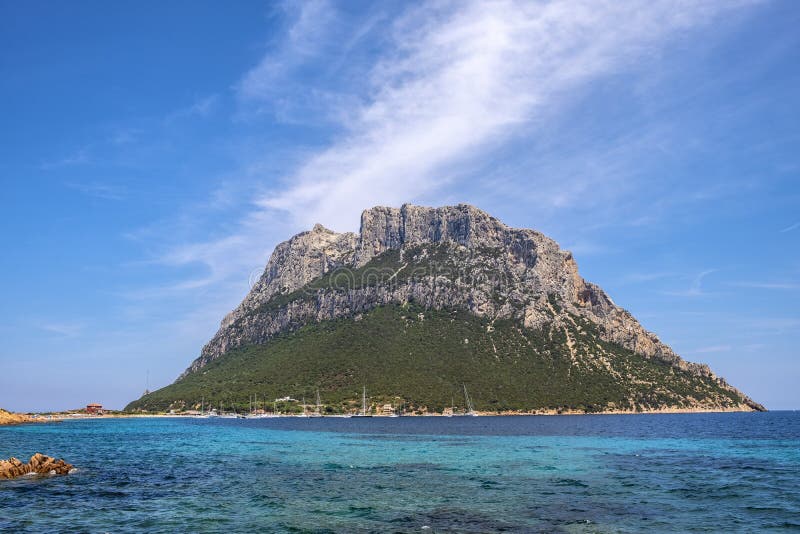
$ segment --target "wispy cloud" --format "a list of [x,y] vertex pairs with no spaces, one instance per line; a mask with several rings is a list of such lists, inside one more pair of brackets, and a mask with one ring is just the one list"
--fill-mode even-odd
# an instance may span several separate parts
[[79,336],[83,331],[86,326],[80,323],[69,322],[55,322],[51,323],[46,323],[39,325],[40,330],[66,338],[71,338]]
[[[601,76],[615,73],[640,60],[652,61],[658,49],[672,37],[707,23],[739,3],[653,2],[646,4],[609,1],[533,4],[520,1],[435,3],[412,8],[383,28],[385,51],[363,69],[364,77],[351,83],[352,98],[342,100],[347,107],[338,113],[340,132],[329,145],[309,155],[278,187],[254,199],[255,208],[233,234],[205,243],[184,245],[166,257],[173,264],[203,262],[214,272],[222,273],[222,263],[265,244],[264,232],[253,234],[252,221],[280,215],[288,227],[305,228],[318,221],[337,229],[355,229],[361,209],[378,204],[394,205],[438,195],[445,186],[457,187],[469,164],[524,132],[527,136],[541,127],[542,118],[556,115],[572,93]],[[326,26],[339,26],[343,21],[327,2],[302,3],[284,44],[270,51],[236,86],[240,98],[271,103],[276,98],[275,87],[286,74],[329,44]],[[562,195],[585,195],[586,187],[571,187],[568,179],[561,184]],[[569,202],[560,196],[552,202]]]
[[[352,226],[359,209],[376,203],[395,204],[430,192],[457,179],[458,165],[497,145],[524,128],[535,128],[535,119],[561,105],[564,93],[645,56],[675,32],[707,21],[717,11],[708,4],[649,3],[646,10],[635,4],[615,2],[588,2],[539,4],[497,3],[458,3],[446,8],[425,6],[405,15],[392,27],[393,51],[373,67],[370,78],[373,90],[367,101],[354,110],[345,135],[327,149],[312,157],[287,180],[288,188],[263,197],[259,206],[287,211],[303,226],[319,219],[337,225]],[[628,20],[623,27],[617,21]]]
[[329,29],[335,22],[337,15],[332,5],[327,0],[310,0],[301,4],[285,3],[280,6],[285,17],[293,21],[281,42],[267,53],[255,67],[248,72],[236,86],[237,92],[241,98],[261,100],[266,100],[281,90],[280,86],[292,72],[319,52],[327,41]]
[[630,283],[643,283],[670,278],[677,276],[675,272],[649,272],[647,273],[631,273],[624,276],[623,281]]
[[40,170],[50,170],[89,163],[90,162],[89,147],[83,147],[70,154],[58,160],[45,162],[40,165]]
[[755,319],[748,318],[743,320],[739,320],[741,328],[745,329],[745,331],[770,335],[783,334],[790,332],[796,333],[800,327],[800,318],[790,317],[760,317]]
[[686,351],[686,354],[705,354],[725,352],[728,352],[733,348],[729,345],[715,345],[711,346],[703,347],[688,351]]
[[76,190],[88,196],[108,200],[121,200],[126,197],[126,193],[125,189],[119,186],[107,183],[103,183],[94,181],[86,183],[72,182],[68,182],[64,184],[68,188]]
[[796,223],[790,225],[780,230],[780,233],[785,233],[793,231],[799,228],[800,228],[800,222],[796,222]]
[[564,248],[572,252],[577,257],[584,257],[594,255],[607,254],[613,252],[613,250],[607,246],[597,241],[585,240],[578,240],[576,241],[564,243]]
[[207,117],[215,108],[219,100],[218,95],[210,95],[197,99],[191,104],[187,106],[171,112],[163,119],[166,126],[178,120],[193,117]]
[[800,290],[800,284],[791,282],[733,282],[729,284],[737,287],[758,289],[781,290]]
[[113,132],[110,138],[110,143],[115,146],[119,146],[128,145],[134,143],[142,132],[141,129],[137,128],[123,127],[125,128],[120,128]]
[[664,294],[672,296],[685,297],[696,297],[708,295],[702,288],[703,280],[711,274],[717,271],[716,269],[708,269],[697,274],[693,279],[689,288],[685,290],[673,291],[665,291]]
[[351,26],[328,0],[310,0],[302,3],[289,2],[279,3],[277,9],[278,17],[289,22],[287,29],[276,36],[276,42],[269,43],[267,51],[256,66],[250,70],[235,84],[234,88],[242,109],[235,118],[242,120],[250,120],[263,114],[269,114],[280,123],[318,125],[339,121],[358,98],[352,86],[337,89],[333,73],[345,67],[351,69],[360,62],[346,62],[347,56],[354,45],[372,30],[376,19],[368,18],[356,27]]

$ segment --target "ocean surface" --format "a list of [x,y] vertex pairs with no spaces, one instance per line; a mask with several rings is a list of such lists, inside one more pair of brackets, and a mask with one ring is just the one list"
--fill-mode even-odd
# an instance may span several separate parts
[[295,418],[251,420],[167,418],[93,420],[0,428],[0,457],[16,456],[25,460],[36,451],[63,458],[79,467],[71,475],[0,481],[0,532],[645,532],[779,532],[800,530],[800,412],[726,414],[616,415],[515,417]]

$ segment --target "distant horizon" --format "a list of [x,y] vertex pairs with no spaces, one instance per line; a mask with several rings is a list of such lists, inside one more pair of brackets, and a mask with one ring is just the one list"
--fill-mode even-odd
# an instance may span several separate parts
[[2,293],[0,409],[30,413],[79,409],[94,401],[114,410],[173,381],[187,368],[262,271],[275,245],[318,223],[337,232],[357,231],[361,210],[376,206],[472,204],[512,227],[536,229],[572,251],[584,279],[597,284],[686,361],[707,363],[715,373],[771,411],[800,410],[800,313],[795,305],[800,287],[800,4],[787,1],[717,2],[428,3],[311,1],[296,4],[247,1],[224,7],[207,0],[151,6],[90,1],[69,5],[51,1],[3,4],[6,24],[0,40],[4,215],[0,232]]

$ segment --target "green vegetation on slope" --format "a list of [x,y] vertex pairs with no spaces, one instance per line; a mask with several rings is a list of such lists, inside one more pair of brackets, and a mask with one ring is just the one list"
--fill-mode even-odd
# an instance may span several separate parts
[[361,389],[366,385],[371,404],[404,404],[407,409],[439,412],[453,403],[463,408],[462,384],[466,384],[477,410],[491,411],[551,409],[597,411],[609,409],[645,409],[664,406],[689,407],[692,400],[723,406],[737,404],[742,399],[710,380],[686,373],[658,360],[646,359],[614,344],[603,342],[591,323],[574,315],[570,324],[536,332],[523,329],[512,321],[491,321],[460,311],[432,311],[410,305],[379,307],[359,317],[314,323],[281,335],[267,343],[234,350],[171,385],[132,402],[125,410],[156,410],[197,408],[203,398],[207,405],[246,408],[251,395],[270,400],[283,397],[306,398],[310,404],[318,388],[327,412],[342,412],[360,407]]

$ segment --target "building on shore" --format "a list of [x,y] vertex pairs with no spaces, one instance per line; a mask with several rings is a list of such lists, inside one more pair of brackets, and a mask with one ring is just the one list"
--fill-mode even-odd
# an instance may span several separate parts
[[95,403],[91,403],[86,406],[86,413],[92,415],[102,415],[103,413],[103,406],[100,404]]

